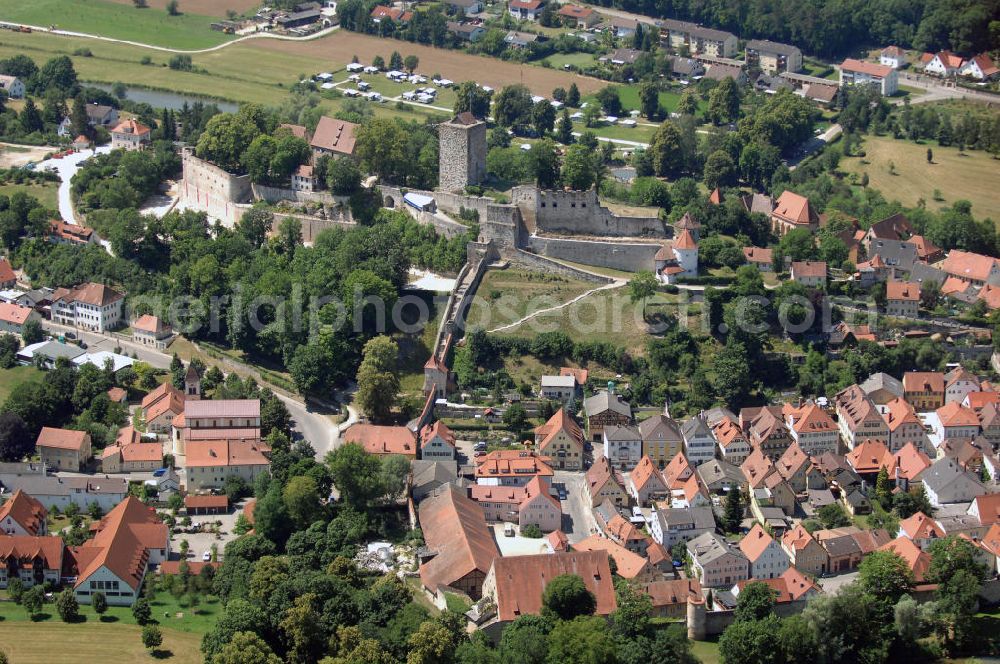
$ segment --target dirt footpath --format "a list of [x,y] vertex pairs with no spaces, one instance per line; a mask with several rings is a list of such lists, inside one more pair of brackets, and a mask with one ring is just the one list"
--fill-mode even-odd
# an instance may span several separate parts
[[362,63],[370,63],[374,56],[381,55],[387,62],[394,49],[404,56],[415,55],[419,58],[418,71],[426,75],[437,74],[457,82],[472,80],[495,89],[515,83],[524,83],[534,94],[550,97],[553,89],[557,87],[567,88],[575,81],[582,94],[591,93],[605,86],[605,82],[559,70],[508,62],[493,58],[468,54],[455,50],[435,48],[418,44],[354,33],[342,29],[322,39],[303,42],[260,40],[253,43],[252,47],[315,57],[317,71],[331,67],[344,67],[356,54]]
[[0,143],[0,168],[6,168],[19,167],[31,162],[38,162],[44,159],[46,154],[53,151],[56,148],[46,146],[40,147],[16,145],[5,143]]

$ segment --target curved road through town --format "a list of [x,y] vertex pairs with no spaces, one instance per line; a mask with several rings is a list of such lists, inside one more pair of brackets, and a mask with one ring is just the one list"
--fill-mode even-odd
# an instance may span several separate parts
[[[334,409],[304,402],[269,383],[259,375],[253,367],[227,359],[221,369],[253,375],[259,384],[270,388],[287,407],[293,420],[293,429],[314,447],[317,460],[322,461],[326,454],[340,446],[341,432],[359,419],[359,414],[353,406],[347,404],[348,416],[344,423],[337,425],[329,418]],[[89,332],[43,320],[43,328],[51,334],[56,335],[71,332],[88,345],[87,352],[107,351],[112,352],[119,346],[122,351],[135,354],[138,359],[156,368],[165,369],[169,367],[172,355],[132,342],[117,335]]]

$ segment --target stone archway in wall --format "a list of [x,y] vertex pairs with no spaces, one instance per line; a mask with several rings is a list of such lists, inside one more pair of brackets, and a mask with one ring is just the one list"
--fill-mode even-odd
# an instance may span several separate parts
[[384,195],[383,203],[383,207],[391,209],[397,207],[397,203],[395,198],[391,195]]

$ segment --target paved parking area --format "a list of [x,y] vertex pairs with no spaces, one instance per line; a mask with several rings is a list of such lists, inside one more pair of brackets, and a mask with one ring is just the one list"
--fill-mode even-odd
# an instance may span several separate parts
[[188,561],[201,561],[204,552],[211,551],[212,544],[217,545],[218,559],[221,561],[225,545],[230,541],[236,539],[236,535],[233,531],[236,521],[243,510],[247,500],[243,500],[232,508],[228,514],[212,515],[196,515],[191,517],[192,522],[211,523],[218,521],[222,522],[218,536],[212,532],[190,533],[179,532],[171,536],[171,548],[177,558],[181,540],[187,540],[189,544]]
[[826,594],[835,594],[843,587],[853,582],[859,578],[859,572],[856,571],[829,577],[822,577],[818,579],[818,583]]
[[571,543],[579,542],[597,531],[597,524],[590,505],[590,501],[586,488],[586,481],[584,472],[556,471],[554,474],[553,483],[555,487],[563,486],[567,494],[566,500],[561,501],[563,514],[562,521],[562,529]]

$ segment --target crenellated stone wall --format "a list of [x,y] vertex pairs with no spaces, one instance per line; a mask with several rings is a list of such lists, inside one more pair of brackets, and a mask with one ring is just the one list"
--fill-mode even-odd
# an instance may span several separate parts
[[657,217],[620,216],[600,204],[596,190],[579,191],[565,190],[541,190],[531,184],[512,188],[512,202],[520,208],[524,217],[533,221],[534,231],[538,233],[573,234],[599,236],[628,237],[667,237],[670,229]]

